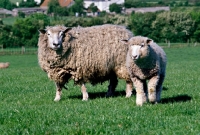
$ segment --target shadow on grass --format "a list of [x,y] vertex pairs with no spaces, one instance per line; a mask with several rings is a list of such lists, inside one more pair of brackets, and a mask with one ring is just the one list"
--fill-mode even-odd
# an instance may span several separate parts
[[167,87],[163,87],[162,89],[163,91],[167,91],[169,89]]
[[[106,95],[106,91],[104,92],[88,92],[89,98],[90,99],[103,98],[107,98]],[[126,96],[126,92],[123,90],[119,90],[121,91],[115,91],[114,96],[111,97],[122,97],[120,96],[124,97],[123,96],[125,97]],[[77,95],[73,96],[69,96],[69,98],[76,99],[82,99],[82,95]],[[135,90],[131,91],[133,92],[132,95],[136,95]]]
[[161,99],[161,102],[159,103],[164,104],[170,103],[181,102],[186,102],[192,99],[190,96],[186,95],[179,95],[177,96],[166,98]]

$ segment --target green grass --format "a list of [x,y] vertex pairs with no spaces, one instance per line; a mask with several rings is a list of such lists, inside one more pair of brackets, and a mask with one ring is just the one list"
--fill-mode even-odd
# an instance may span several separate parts
[[3,24],[9,25],[13,25],[15,22],[17,18],[18,17],[6,17],[8,18],[3,18]]
[[19,3],[23,0],[8,0],[11,2],[15,4],[17,3],[15,2],[19,2]]
[[10,61],[10,67],[6,69],[1,69],[0,72],[0,131],[2,135],[6,135],[35,134],[35,135],[50,134],[58,135],[65,134],[92,134],[103,134],[126,135],[130,134],[141,135],[153,135],[157,134],[170,135],[195,135],[200,133],[200,84],[199,86],[200,78],[200,52],[200,47],[185,47],[183,48],[165,48],[168,57],[167,74],[164,84],[164,89],[162,93],[162,102],[155,105],[149,103],[145,104],[141,107],[136,106],[135,99],[135,95],[129,98],[125,98],[125,82],[120,79],[116,92],[115,97],[109,98],[105,98],[105,94],[107,90],[107,82],[100,85],[92,86],[88,83],[87,85],[90,98],[87,102],[82,101],[80,89],[71,82],[68,85],[69,90],[63,90],[63,95],[61,101],[57,102],[53,101],[55,94],[55,87],[53,82],[48,79],[46,74],[39,68],[36,55],[10,55],[0,56],[0,61],[3,62]]

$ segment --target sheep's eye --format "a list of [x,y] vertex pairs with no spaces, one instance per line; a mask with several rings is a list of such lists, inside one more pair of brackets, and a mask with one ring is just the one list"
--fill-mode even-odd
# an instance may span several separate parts
[[46,34],[49,36],[50,34],[51,33]]
[[144,44],[139,45],[142,47],[144,47]]

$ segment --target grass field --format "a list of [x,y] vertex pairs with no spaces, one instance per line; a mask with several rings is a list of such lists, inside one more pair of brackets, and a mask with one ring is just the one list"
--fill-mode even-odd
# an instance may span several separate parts
[[87,85],[90,98],[88,102],[82,101],[80,89],[79,87],[74,85],[72,81],[68,84],[69,90],[63,90],[63,95],[60,102],[54,102],[55,90],[54,83],[48,79],[46,74],[39,68],[36,55],[8,55],[0,56],[0,61],[3,62],[9,61],[11,66],[7,69],[1,69],[0,72],[0,133],[3,135],[26,135],[30,134],[39,135],[72,135],[89,134],[93,135],[97,134],[130,135],[153,135],[157,134],[170,135],[195,135],[200,134],[200,74],[200,47],[185,47],[181,48],[165,48],[168,57],[167,74],[162,94],[162,99],[161,103],[154,105],[149,103],[145,104],[141,107],[136,106],[134,94],[131,98],[125,98],[125,82],[120,80],[114,97],[110,98],[105,98],[105,94],[107,90],[107,82],[100,85],[92,86],[88,83]]

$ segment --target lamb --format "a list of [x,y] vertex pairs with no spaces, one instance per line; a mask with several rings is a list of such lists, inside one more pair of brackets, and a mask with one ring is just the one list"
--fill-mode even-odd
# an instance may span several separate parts
[[7,68],[9,67],[10,63],[8,62],[4,62],[6,63],[0,63],[0,69]]
[[[136,104],[140,106],[142,106],[147,100],[147,94],[149,102],[156,103],[160,101],[160,98],[162,89],[162,85],[165,77],[166,67],[167,62],[166,55],[162,48],[160,47],[155,43],[153,43],[153,40],[146,37],[138,36],[134,36],[136,37],[133,37],[128,40],[126,39],[121,41],[123,42],[129,46],[129,50],[127,54],[126,65],[130,74],[131,79],[136,90]],[[146,82],[148,79],[148,88]]]
[[107,94],[107,96],[112,96],[118,83],[118,78],[126,80],[126,97],[130,97],[132,93],[132,82],[129,75],[128,71],[126,67],[126,57],[128,50],[128,46],[124,46],[120,39],[130,38],[134,35],[123,26],[106,24],[101,26],[83,27],[78,27],[70,28],[63,26],[59,25],[55,26],[47,26],[46,29],[39,30],[40,33],[38,43],[38,59],[41,69],[47,72],[49,78],[55,82],[56,86],[56,95],[54,101],[59,101],[61,98],[61,94],[62,88],[65,88],[65,84],[70,80],[74,80],[74,83],[81,86],[81,91],[83,96],[83,100],[88,100],[87,88],[85,87],[85,83],[90,83],[94,85],[109,80],[109,84]]

